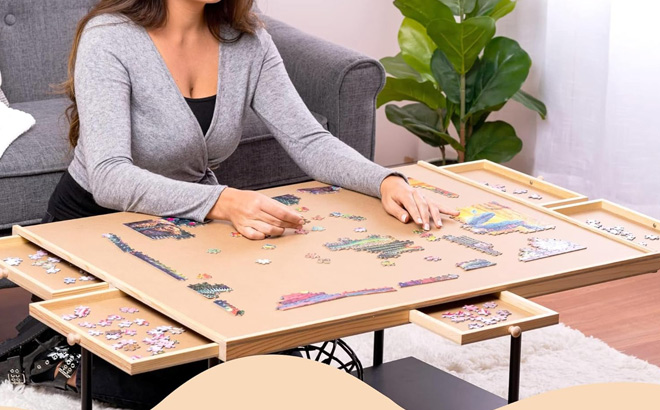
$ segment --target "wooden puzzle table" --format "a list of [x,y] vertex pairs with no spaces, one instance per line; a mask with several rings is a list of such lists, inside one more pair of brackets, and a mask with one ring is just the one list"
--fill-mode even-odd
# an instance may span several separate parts
[[[398,168],[404,175],[442,189],[424,191],[426,196],[435,196],[450,208],[464,208],[493,201],[538,222],[539,226],[554,228],[531,233],[477,234],[462,227],[460,221],[445,219],[443,228],[424,235],[412,224],[402,224],[385,213],[379,200],[343,189],[333,194],[311,194],[297,189],[322,186],[316,181],[260,191],[271,197],[290,194],[301,199],[290,207],[299,209],[309,222],[303,227],[310,232],[298,235],[289,230],[284,236],[254,242],[234,234],[232,225],[218,221],[196,227],[181,227],[195,237],[152,239],[124,224],[156,218],[145,214],[121,213],[28,227],[14,226],[14,236],[0,241],[0,265],[8,271],[9,279],[46,300],[29,306],[31,315],[79,343],[88,356],[83,357],[83,366],[92,351],[132,375],[205,358],[232,359],[271,352],[376,330],[374,364],[382,363],[382,329],[412,322],[459,343],[469,343],[558,323],[557,314],[524,298],[660,270],[660,255],[656,241],[644,246],[585,224],[580,218],[573,219],[567,208],[587,198],[497,165],[486,169],[482,160],[480,172],[473,177],[457,168],[440,169],[425,163]],[[123,306],[135,306],[149,322],[188,329],[175,348],[154,356],[112,349],[112,341],[90,335],[74,321],[61,318],[80,305],[90,307],[95,321]],[[337,243],[340,238],[363,239],[371,235],[390,236],[424,250],[402,252],[399,257],[379,258],[377,252],[330,249],[323,244]],[[33,269],[27,256],[41,248],[100,279],[94,283],[64,285],[60,271],[57,277]],[[442,314],[459,309],[464,305],[493,302],[511,312],[508,320],[476,329],[444,319]],[[587,249],[527,262],[518,261],[519,250],[527,246],[529,237],[569,240]],[[282,296],[300,292],[322,292],[349,296],[322,303],[278,311]],[[231,289],[218,297],[245,313],[241,316],[232,314],[187,286],[206,282],[225,285]],[[442,235],[464,236],[490,243],[501,255],[495,257],[444,239]],[[456,263],[477,258],[487,259],[496,265],[464,272]],[[402,283],[450,274],[451,279],[415,286],[401,287]],[[538,200],[512,193],[513,187],[526,186],[547,199]],[[644,223],[637,221],[637,229],[657,229],[652,219],[636,214]],[[392,288],[390,292],[353,296],[351,292],[380,288]],[[17,266],[9,266],[1,260],[19,256],[25,261]],[[562,214],[546,205],[554,203],[562,207]],[[511,184],[510,192],[502,192],[503,183]],[[122,249],[106,235],[121,241]],[[512,367],[512,385],[517,370]],[[625,220],[631,214],[618,215]]]

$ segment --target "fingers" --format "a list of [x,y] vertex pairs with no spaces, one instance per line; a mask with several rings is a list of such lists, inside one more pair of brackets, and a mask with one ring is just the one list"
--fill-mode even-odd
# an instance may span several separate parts
[[296,228],[301,226],[304,222],[300,215],[274,200],[267,198],[268,200],[263,201],[261,209],[263,212],[268,214],[276,220],[281,221],[281,223],[275,225],[285,228]]
[[410,217],[407,211],[402,207],[394,200],[388,198],[383,201],[383,205],[386,211],[391,215],[403,223],[407,223]]
[[281,228],[286,228],[299,229],[303,225],[294,223],[283,221],[266,212],[262,211],[258,216],[257,219],[267,223],[270,225],[275,226]]
[[255,220],[246,222],[246,224],[238,227],[237,228],[242,235],[249,239],[255,240],[259,240],[267,238],[267,237],[280,236],[284,233],[285,229],[280,227],[274,226],[264,222]]
[[451,209],[436,202],[436,206],[437,206],[439,212],[443,214],[454,216],[456,216],[460,215],[460,212],[454,209]]
[[246,238],[253,240],[261,240],[265,238],[265,234],[256,230],[255,229],[248,226],[236,226],[236,229]]
[[430,212],[435,225],[438,229],[442,227],[443,224],[441,218],[440,205],[434,202],[431,202],[429,205]]
[[418,190],[414,190],[413,197],[417,206],[418,211],[422,220],[422,226],[424,230],[430,230],[430,214],[429,205],[423,195],[420,194]]
[[416,202],[414,198],[414,192],[409,192],[402,195],[399,199],[400,202],[409,214],[414,222],[420,225],[424,223]]

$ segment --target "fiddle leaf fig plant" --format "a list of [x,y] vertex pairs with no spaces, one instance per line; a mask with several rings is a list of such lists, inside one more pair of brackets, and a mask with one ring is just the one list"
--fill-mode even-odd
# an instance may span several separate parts
[[[496,21],[514,10],[515,0],[395,0],[394,4],[404,16],[398,35],[400,53],[393,57],[386,57],[380,60],[388,74],[385,87],[378,96],[377,107],[386,104],[386,115],[390,121],[405,128],[426,143],[440,149],[444,165],[446,158],[446,145],[458,151],[458,162],[485,159],[500,163],[508,161],[522,150],[522,142],[511,125],[503,121],[487,121],[490,114],[501,109],[511,99],[536,112],[544,120],[548,111],[543,103],[521,89],[529,73],[533,61],[515,40],[504,37],[495,37]],[[413,102],[402,106],[388,103],[394,101]]]

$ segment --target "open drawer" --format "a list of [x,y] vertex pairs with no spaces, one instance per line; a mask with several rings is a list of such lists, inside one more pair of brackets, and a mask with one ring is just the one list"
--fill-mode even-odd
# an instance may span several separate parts
[[509,326],[517,326],[524,331],[553,325],[558,323],[558,313],[507,291],[473,298],[466,300],[410,311],[409,318],[410,322],[425,328],[458,344],[468,344],[507,335]]
[[587,197],[569,190],[487,160],[475,161],[441,167],[443,169],[459,175],[473,181],[484,184],[530,203],[547,207],[551,207],[585,201]]
[[219,357],[219,346],[194,332],[184,328],[172,320],[116,289],[111,289],[30,304],[30,315],[64,335],[78,338],[81,346],[126,372],[132,375],[205,359]]
[[594,227],[619,237],[646,247],[654,251],[660,251],[660,221],[606,200],[601,199],[557,207],[551,209],[577,221]]
[[24,289],[45,300],[89,292],[108,288],[107,283],[103,282],[65,261],[61,260],[56,256],[48,254],[35,245],[19,236],[0,237],[0,271],[4,270],[7,274],[7,278]]

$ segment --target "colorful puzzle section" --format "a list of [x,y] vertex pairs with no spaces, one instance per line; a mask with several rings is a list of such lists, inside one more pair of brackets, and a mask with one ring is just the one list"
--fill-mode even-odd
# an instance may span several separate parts
[[506,234],[515,232],[522,233],[532,233],[556,228],[554,225],[544,224],[524,214],[499,203],[495,201],[479,204],[459,209],[460,214],[453,218],[462,223],[462,228],[476,234],[486,234],[493,235]]
[[355,291],[347,291],[339,293],[329,294],[322,292],[303,292],[284,295],[278,304],[277,310],[287,310],[300,307],[351,297],[383,293],[394,292],[397,290],[391,287],[382,287],[384,288],[366,289]]
[[371,235],[361,239],[341,238],[336,242],[326,243],[323,245],[331,251],[348,250],[376,254],[379,259],[383,259],[398,258],[404,253],[423,251],[423,247],[414,245],[413,240],[400,240],[388,235],[383,236],[379,235]]

